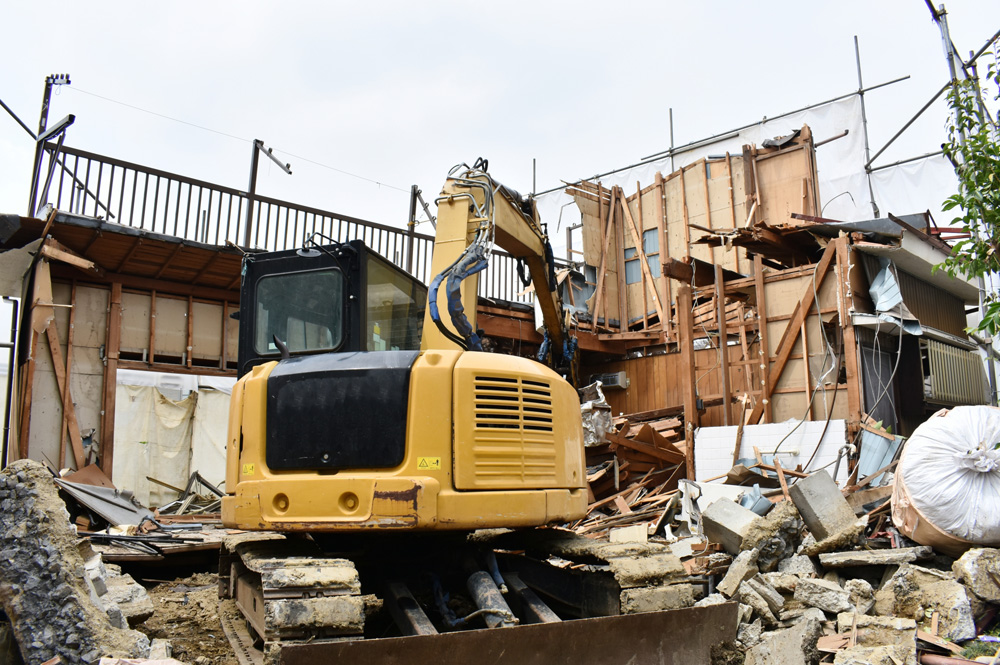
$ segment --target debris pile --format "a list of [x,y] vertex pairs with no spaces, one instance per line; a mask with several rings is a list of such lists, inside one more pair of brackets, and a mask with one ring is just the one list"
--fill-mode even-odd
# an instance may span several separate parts
[[79,546],[65,507],[45,466],[23,459],[0,472],[0,543],[5,570],[0,586],[0,603],[11,624],[23,658],[28,664],[43,663],[57,657],[64,663],[96,663],[102,656],[147,657],[151,646],[146,636],[128,628],[127,619],[141,612],[126,579],[112,582],[99,557],[94,557],[86,544]]

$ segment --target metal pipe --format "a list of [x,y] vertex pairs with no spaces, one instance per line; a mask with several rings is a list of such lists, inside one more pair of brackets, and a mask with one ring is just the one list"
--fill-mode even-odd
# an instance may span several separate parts
[[8,459],[10,428],[10,418],[12,407],[13,379],[16,356],[16,343],[18,327],[19,300],[5,296],[3,300],[12,304],[10,342],[0,344],[0,348],[8,348],[8,361],[4,418],[2,448],[0,455],[0,467],[6,468]]
[[467,589],[476,605],[483,613],[483,619],[489,628],[506,627],[517,625],[517,620],[501,593],[490,574],[480,569],[471,574],[467,580]]
[[[854,35],[854,40],[858,80],[858,95],[860,100],[866,165],[870,162],[870,149],[865,101],[864,94],[858,36]],[[875,200],[871,175],[866,169],[871,206],[872,206],[874,218],[879,218],[879,210]]]
[[885,169],[928,158],[943,154],[943,150],[939,150],[937,151],[918,156],[897,161],[890,164],[872,168],[869,171],[873,173],[877,171]]
[[873,157],[867,159],[865,166],[866,171],[871,171],[871,164],[934,103],[952,84],[948,82],[894,135]]

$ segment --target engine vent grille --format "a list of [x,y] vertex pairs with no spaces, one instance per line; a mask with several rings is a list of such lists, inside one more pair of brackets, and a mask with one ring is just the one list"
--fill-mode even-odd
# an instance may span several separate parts
[[542,485],[556,481],[556,457],[551,384],[545,381],[515,377],[476,375],[474,382],[474,473],[477,483],[488,484]]

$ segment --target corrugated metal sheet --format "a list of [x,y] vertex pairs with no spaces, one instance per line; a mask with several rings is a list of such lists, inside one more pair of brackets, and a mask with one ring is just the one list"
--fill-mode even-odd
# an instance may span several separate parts
[[924,369],[929,365],[930,372],[924,376],[924,389],[925,399],[930,402],[955,405],[964,404],[975,405],[988,403],[986,378],[982,360],[978,353],[969,351],[934,340],[928,339],[920,342],[927,359]]
[[906,305],[911,312],[923,324],[964,338],[965,334],[966,318],[963,304],[960,299],[902,270],[897,270],[899,287]]

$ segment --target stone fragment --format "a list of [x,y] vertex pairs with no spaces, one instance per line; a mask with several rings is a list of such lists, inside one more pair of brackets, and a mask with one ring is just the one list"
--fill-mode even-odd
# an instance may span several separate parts
[[739,625],[737,633],[737,641],[746,649],[751,648],[760,642],[763,631],[763,625],[761,620],[757,619],[751,623],[743,624]]
[[848,611],[853,609],[850,600],[850,593],[838,585],[822,579],[801,579],[796,587],[794,595],[795,600],[802,602],[807,605],[821,609],[825,612],[834,613]]
[[723,604],[730,601],[728,598],[719,593],[713,593],[698,601],[694,605],[695,607],[699,607]]
[[815,646],[822,632],[820,622],[810,619],[801,622],[792,627],[765,633],[761,637],[760,642],[749,650],[744,665],[810,665],[818,662],[820,656]]
[[128,574],[111,577],[107,580],[107,593],[102,599],[106,605],[114,604],[119,608],[130,626],[135,627],[153,615],[154,609],[152,601],[144,587],[134,581],[132,577]]
[[739,593],[740,602],[750,606],[756,615],[762,619],[765,625],[772,626],[777,623],[777,619],[771,610],[766,600],[751,587],[747,581],[740,585],[738,593]]
[[821,579],[830,582],[839,586],[842,586],[842,580],[838,574],[834,571],[828,571],[824,573]]
[[809,556],[794,555],[780,561],[777,568],[778,572],[783,573],[789,573],[804,576],[816,577],[817,573],[817,569]]
[[758,575],[745,582],[766,601],[772,613],[776,616],[784,608],[784,599],[780,593],[776,590],[762,577]]
[[743,549],[756,548],[759,552],[757,564],[761,572],[769,572],[774,570],[780,561],[793,555],[801,540],[803,523],[796,508],[791,502],[784,501],[779,503],[764,517],[753,522],[744,533]]
[[718,592],[728,597],[732,597],[736,593],[741,583],[759,573],[756,563],[758,552],[757,550],[746,550],[739,553],[730,565],[726,574],[716,587]]
[[784,595],[793,595],[796,587],[800,578],[798,575],[778,572],[760,574],[775,590]]
[[760,518],[757,514],[729,499],[722,498],[715,501],[702,512],[702,526],[705,537],[710,541],[722,545],[725,550],[735,556],[743,550],[743,542],[745,534],[752,524]]
[[832,552],[819,554],[820,564],[825,568],[836,568],[877,565],[897,565],[931,558],[935,555],[933,548],[928,546],[875,550],[863,550]]
[[779,617],[780,621],[786,626],[790,626],[811,618],[821,623],[826,621],[826,614],[820,609],[813,607],[799,607],[789,608],[786,603],[786,608],[781,613]]
[[986,548],[975,548],[969,550],[953,563],[952,570],[957,580],[964,584],[974,595],[987,602],[1000,603],[1000,549]]
[[642,524],[632,525],[611,529],[609,533],[609,541],[613,543],[628,542],[638,542],[645,543],[648,539],[648,529],[645,523]]
[[851,605],[852,603],[859,613],[866,614],[872,609],[875,603],[874,591],[870,583],[863,579],[855,578],[847,580],[844,584],[844,589],[849,592]]
[[172,658],[172,646],[169,640],[154,638],[151,642],[150,647],[149,660],[162,660]]
[[916,665],[916,622],[906,618],[869,616],[846,611],[837,615],[837,632],[841,634],[857,632],[857,646],[870,648],[874,647],[891,646],[896,647],[895,654],[904,665]]
[[824,469],[801,479],[789,488],[789,493],[806,526],[818,541],[826,539],[847,527],[856,520],[855,514],[834,481]]
[[855,646],[840,650],[834,655],[834,665],[912,665],[915,661],[906,659],[903,648],[898,646],[879,646],[875,647]]
[[690,584],[677,584],[662,586],[624,589],[621,593],[620,599],[622,614],[628,614],[685,608],[693,605],[695,596],[695,586]]
[[934,612],[938,613],[938,636],[957,642],[971,639],[976,636],[971,604],[965,586],[957,582],[948,574],[910,564],[903,564],[875,595],[874,611],[877,615],[907,617],[928,624]]

